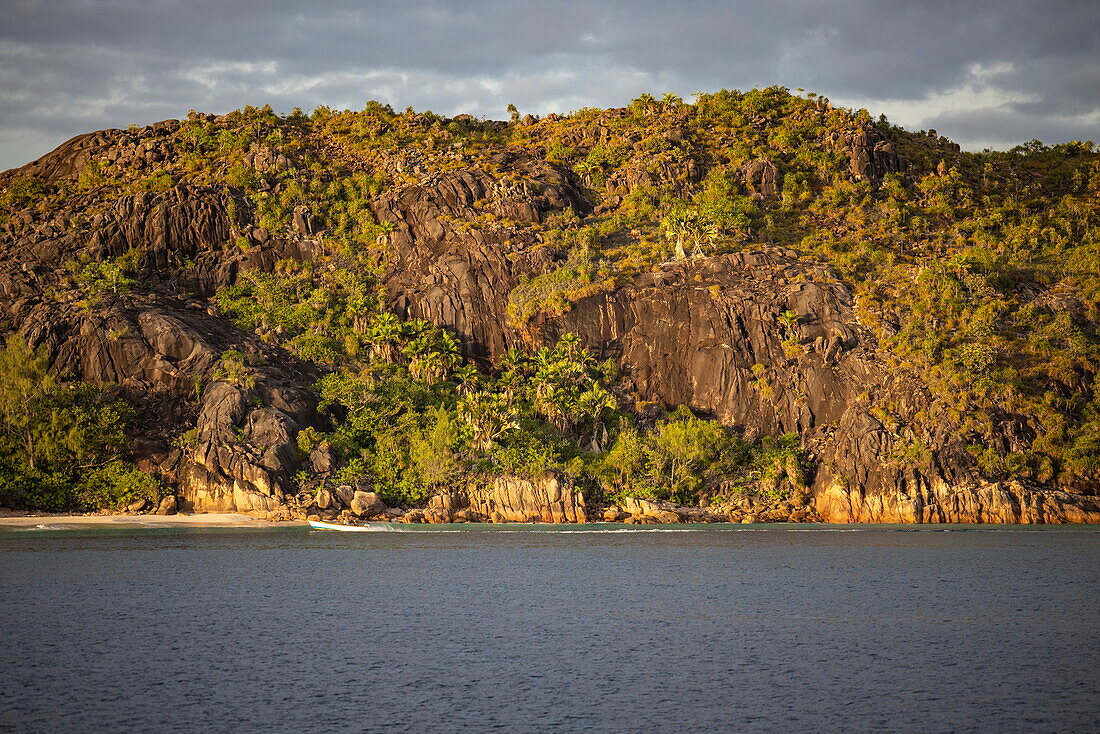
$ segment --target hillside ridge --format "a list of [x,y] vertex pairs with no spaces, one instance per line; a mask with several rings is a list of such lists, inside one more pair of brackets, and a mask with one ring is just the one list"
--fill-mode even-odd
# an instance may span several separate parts
[[[694,104],[644,94],[626,107],[496,121],[393,110],[374,101],[361,110],[278,114],[258,108],[79,135],[36,161],[0,175],[0,328],[13,336],[7,363],[34,362],[16,341],[38,350],[51,374],[92,386],[77,406],[42,374],[32,379],[41,403],[0,437],[0,503],[42,507],[139,505],[168,495],[189,511],[245,511],[263,516],[576,520],[583,506],[591,517],[653,517],[691,506],[708,519],[822,519],[841,522],[1100,522],[1100,338],[1100,156],[1091,143],[1022,146],[1004,153],[967,153],[934,131],[912,133],[818,97],[772,88],[702,94]],[[118,401],[118,435],[61,440],[45,418],[63,407],[78,422]],[[71,468],[116,467],[97,496]],[[0,410],[19,413],[19,401],[0,399]]]

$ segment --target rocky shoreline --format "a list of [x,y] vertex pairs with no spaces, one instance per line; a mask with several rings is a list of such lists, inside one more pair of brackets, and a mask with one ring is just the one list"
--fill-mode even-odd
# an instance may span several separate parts
[[[423,509],[387,507],[377,493],[345,485],[318,488],[311,494],[303,492],[289,501],[286,516],[304,519],[342,522],[375,521],[436,524],[455,523],[553,523],[620,522],[626,524],[800,522],[821,522],[808,497],[798,501],[745,498],[736,502],[702,502],[700,506],[689,506],[667,501],[625,497],[613,504],[587,502],[583,493],[574,486],[567,476],[556,472],[548,472],[541,478],[500,477],[484,486],[450,490],[434,495]],[[271,516],[283,517],[284,513],[277,510]]]
[[155,503],[143,499],[119,511],[102,510],[87,514],[33,512],[0,508],[0,524],[25,524],[33,519],[87,522],[150,519],[194,519],[193,524],[214,524],[299,523],[316,520],[347,524],[374,522],[417,524],[489,523],[559,524],[620,523],[624,525],[806,523],[845,524],[1100,524],[1100,508],[1054,490],[1040,491],[997,485],[953,493],[947,488],[937,488],[926,505],[923,497],[899,497],[894,504],[867,502],[860,506],[838,491],[819,499],[807,494],[790,499],[748,497],[708,499],[695,506],[645,498],[623,497],[612,503],[589,503],[564,475],[549,471],[542,479],[500,478],[483,487],[451,490],[434,495],[424,507],[388,507],[378,493],[349,485],[324,486],[283,497],[284,503],[274,508],[212,513],[171,495]]
[[[892,503],[872,503],[873,498],[855,498],[838,490],[819,498],[807,493],[787,498],[738,497],[705,499],[695,506],[654,499],[622,497],[612,502],[592,502],[563,474],[551,471],[539,478],[499,477],[484,485],[451,489],[437,493],[422,507],[387,507],[381,495],[364,486],[322,484],[284,497],[281,504],[271,509],[261,508],[239,511],[243,515],[268,521],[321,520],[341,523],[376,522],[438,524],[455,523],[542,523],[559,524],[603,522],[643,525],[696,523],[870,523],[911,524],[932,523],[999,524],[1100,523],[1100,506],[1078,502],[1054,490],[1040,491],[1014,485],[995,485],[953,492],[947,487],[934,487],[925,495],[892,497]],[[138,502],[126,509],[126,513],[166,515],[203,512],[186,499],[169,496],[155,507],[149,502]]]
[[[708,498],[693,506],[657,499],[622,497],[610,502],[593,502],[563,473],[550,471],[540,478],[498,477],[483,485],[449,489],[433,495],[423,507],[390,507],[366,484],[359,486],[323,483],[283,497],[278,505],[236,511],[268,520],[321,520],[346,523],[365,521],[438,524],[449,523],[555,523],[618,522],[629,524],[716,523],[876,523],[899,524],[946,523],[975,524],[1079,524],[1100,523],[1100,500],[1061,492],[1027,487],[1019,483],[988,483],[974,487],[940,484],[912,494],[864,495],[837,487],[820,495],[801,493],[785,497],[737,496]],[[157,511],[164,512],[166,506],[188,512],[201,511],[206,503],[196,506],[183,494],[179,502],[169,498]]]
[[577,524],[601,522],[640,525],[714,523],[755,524],[761,523],[986,524],[1100,524],[1100,505],[1056,490],[1039,491],[1018,485],[991,484],[975,489],[956,490],[943,486],[930,488],[925,495],[889,497],[860,497],[838,489],[818,498],[808,493],[787,498],[715,497],[693,506],[657,499],[622,497],[612,502],[590,502],[565,474],[551,471],[539,478],[499,477],[484,486],[455,488],[435,494],[423,507],[386,506],[382,496],[365,485],[322,485],[284,496],[279,504],[270,508],[232,509],[213,512],[183,496],[168,495],[157,503],[142,499],[117,512],[104,510],[84,515],[28,512],[0,508],[0,523],[6,518],[25,517],[54,518],[231,516],[269,522],[299,522],[317,520],[347,524],[370,522],[421,524],[481,523],[514,523]]

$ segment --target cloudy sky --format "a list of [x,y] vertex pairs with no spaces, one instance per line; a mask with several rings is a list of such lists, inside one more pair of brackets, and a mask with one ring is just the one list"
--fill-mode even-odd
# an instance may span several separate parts
[[621,106],[642,92],[680,94],[776,84],[822,93],[837,104],[867,108],[911,129],[935,128],[970,149],[1002,148],[1035,138],[1051,143],[1074,139],[1100,140],[1100,0],[664,0],[660,2],[617,0],[330,0],[0,0],[0,170],[25,163],[79,132],[183,116],[191,109],[218,113],[267,102],[281,112],[320,105],[358,109],[369,99],[451,115],[463,112],[503,119],[508,102],[535,114],[594,106]]

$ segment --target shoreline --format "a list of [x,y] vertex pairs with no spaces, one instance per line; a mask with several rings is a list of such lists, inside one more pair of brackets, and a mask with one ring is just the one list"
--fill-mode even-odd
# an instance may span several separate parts
[[[123,529],[210,528],[279,528],[309,526],[307,521],[298,519],[278,521],[262,519],[239,513],[197,513],[168,515],[87,514],[0,515],[0,531],[45,529],[54,530],[73,530],[114,527]],[[619,522],[595,521],[576,523],[519,523],[505,522],[407,523],[380,521],[367,521],[364,526],[377,526],[378,530],[404,531],[423,530],[445,526],[478,526],[505,527],[513,525],[536,527],[541,525],[582,529],[596,526],[626,530],[647,531],[666,529],[680,531],[694,527],[701,529],[714,526],[743,527],[747,529],[758,529],[763,526],[787,526],[803,531],[819,530],[850,531],[880,527],[902,527],[911,530],[1015,529],[1044,530],[1090,527],[1097,525],[1070,523],[786,523],[781,522],[739,523],[707,523],[693,522],[671,523],[676,527],[668,528],[666,524],[632,524]]]
[[102,526],[175,527],[263,527],[308,525],[305,520],[294,520],[275,522],[238,513],[198,513],[192,514],[158,515],[94,514],[82,515],[76,514],[0,516],[0,528],[25,528],[43,525],[81,526],[92,525]]

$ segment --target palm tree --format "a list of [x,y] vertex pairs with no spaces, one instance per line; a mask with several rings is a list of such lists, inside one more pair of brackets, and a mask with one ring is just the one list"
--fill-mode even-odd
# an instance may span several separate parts
[[672,92],[664,94],[661,101],[666,107],[677,107],[683,105],[683,99],[679,96]]
[[460,400],[458,406],[459,416],[470,429],[473,448],[481,452],[488,451],[496,440],[509,431],[519,428],[514,410],[504,402],[502,396],[483,392],[469,395]]
[[371,344],[372,356],[391,362],[395,362],[400,352],[397,346],[402,336],[402,323],[395,314],[384,312],[375,316],[371,321],[366,331],[366,339]]
[[664,218],[662,222],[666,237],[674,246],[674,255],[677,260],[685,259],[687,255],[684,247],[685,239],[692,235],[696,218],[693,212],[682,211],[678,212],[674,211]]
[[657,104],[656,98],[652,95],[648,93],[644,93],[634,100],[633,100],[632,104],[642,110],[645,114],[649,115]]
[[579,395],[577,402],[577,408],[584,416],[592,421],[592,429],[590,447],[594,454],[603,450],[597,435],[603,427],[601,418],[605,410],[618,408],[618,403],[613,395],[597,383],[593,383],[589,388]]
[[476,391],[480,383],[481,375],[475,365],[467,364],[455,370],[451,375],[459,383],[456,391],[459,396],[464,396],[472,393]]
[[523,378],[514,370],[507,370],[500,375],[497,381],[497,387],[503,391],[503,397],[508,405],[512,405],[515,400],[516,394],[523,385]]
[[438,350],[441,356],[441,363],[444,370],[442,377],[452,371],[461,363],[461,344],[457,337],[447,331],[441,331],[439,339]]
[[412,339],[423,335],[427,332],[431,331],[432,327],[430,323],[421,318],[415,318],[405,322],[402,326],[402,334],[407,338]]
[[384,245],[388,244],[390,234],[396,229],[396,225],[388,221],[383,221],[378,226],[381,231],[376,236],[376,242],[379,244]]
[[571,359],[577,356],[578,352],[581,351],[581,346],[582,342],[580,337],[574,333],[566,333],[559,338],[556,347],[559,352],[565,357]]
[[557,378],[559,373],[552,368],[541,369],[532,377],[530,382],[532,406],[536,412],[561,430],[567,425],[567,417],[562,405],[566,402],[561,385]]
[[702,232],[707,238],[709,240],[711,253],[712,255],[716,250],[716,241],[721,234],[722,230],[721,226],[712,221],[708,221],[703,225]]
[[538,349],[531,358],[531,362],[534,366],[536,373],[550,368],[555,362],[555,356],[553,352],[550,348],[543,346]]
[[524,352],[512,346],[499,357],[499,368],[505,371],[513,371],[518,374],[522,374],[528,371],[530,360]]
[[787,309],[778,316],[777,315],[777,320],[786,328],[789,333],[794,334],[794,328],[799,322],[801,317],[794,310]]
[[431,385],[439,381],[444,374],[443,356],[439,351],[430,350],[413,356],[409,364],[409,372],[414,378],[425,382]]

